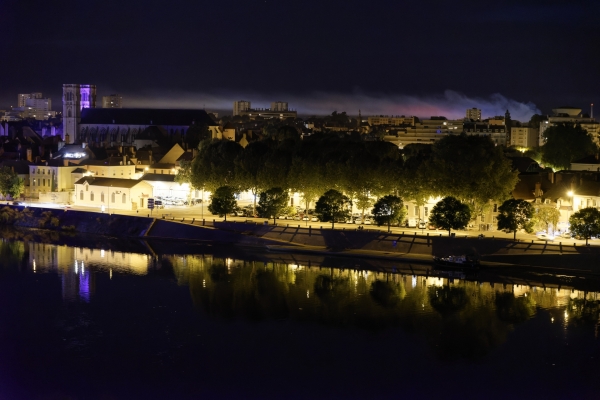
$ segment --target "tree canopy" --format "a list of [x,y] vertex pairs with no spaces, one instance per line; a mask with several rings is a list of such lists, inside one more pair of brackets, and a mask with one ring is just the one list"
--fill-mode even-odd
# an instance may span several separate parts
[[426,169],[433,190],[440,196],[452,196],[462,201],[471,200],[479,215],[482,208],[492,200],[500,202],[506,200],[510,195],[518,180],[518,171],[513,171],[511,161],[505,157],[501,148],[496,146],[488,136],[468,135],[464,134],[447,136],[434,143],[432,147],[432,154]]
[[586,246],[589,240],[592,236],[596,236],[600,234],[600,211],[592,207],[580,209],[569,217],[570,229],[573,234],[586,240]]
[[514,239],[516,239],[516,232],[521,229],[531,230],[532,223],[531,219],[534,215],[535,210],[531,204],[524,200],[510,199],[506,201],[499,207],[497,219],[498,223],[498,229],[514,232]]
[[350,199],[338,191],[333,189],[330,189],[322,196],[318,200],[315,207],[315,213],[318,217],[320,221],[332,223],[332,230],[336,221],[342,221],[349,217]]
[[216,189],[211,196],[211,202],[209,206],[208,205],[208,210],[213,214],[219,215],[220,217],[224,217],[225,222],[226,220],[227,214],[234,212],[237,208],[237,202],[235,196],[236,191],[233,187],[229,186],[223,186]]
[[437,227],[448,231],[449,235],[450,235],[452,229],[462,229],[466,227],[471,217],[471,212],[469,206],[460,202],[458,199],[448,196],[439,201],[433,208],[429,217],[429,221]]
[[20,178],[17,173],[13,171],[11,167],[5,166],[0,167],[0,193],[5,197],[9,196],[13,199],[18,198],[24,190],[24,180]]
[[400,225],[404,219],[406,214],[406,209],[402,201],[399,197],[392,195],[388,195],[379,199],[374,205],[372,213],[375,220],[378,226],[385,224],[387,224],[389,233],[391,224],[396,224]]
[[257,210],[260,217],[267,218],[273,217],[275,224],[275,220],[287,206],[289,199],[287,191],[281,188],[272,188],[260,193],[260,198]]
[[594,154],[599,150],[590,134],[578,124],[568,123],[560,123],[546,129],[543,134],[546,141],[542,148],[542,161],[552,166],[556,169],[570,169],[571,162],[589,155]]

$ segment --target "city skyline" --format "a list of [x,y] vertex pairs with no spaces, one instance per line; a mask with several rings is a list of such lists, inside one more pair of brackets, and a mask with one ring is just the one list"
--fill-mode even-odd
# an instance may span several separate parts
[[[515,119],[525,120],[531,113],[549,113],[552,108],[569,105],[588,110],[600,88],[594,77],[600,57],[592,51],[599,33],[593,18],[600,5],[589,2],[562,2],[510,1],[501,3],[449,3],[440,1],[366,4],[354,0],[338,5],[308,1],[301,4],[233,1],[226,4],[194,4],[180,0],[146,6],[137,1],[116,5],[97,2],[25,5],[15,1],[6,2],[0,21],[3,54],[16,62],[4,62],[0,108],[16,105],[17,93],[42,92],[58,103],[63,83],[85,83],[97,85],[100,97],[119,92],[126,107],[231,109],[232,101],[249,98],[258,106],[267,107],[270,101],[285,100],[302,115],[323,114],[345,111],[349,114],[401,114],[421,116],[444,115],[450,118],[461,116],[466,108],[481,107],[483,116],[501,115],[508,107]],[[34,23],[21,30],[23,20],[49,21],[53,23]],[[146,21],[160,21],[160,29],[151,28]]]

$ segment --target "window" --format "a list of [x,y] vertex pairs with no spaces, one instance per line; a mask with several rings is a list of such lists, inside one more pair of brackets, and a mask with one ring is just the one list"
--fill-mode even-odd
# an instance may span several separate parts
[[101,192],[101,200],[100,200],[103,204],[105,200],[104,194],[105,193]]
[[428,215],[428,207],[424,207],[424,216],[427,217]]
[[498,212],[498,208],[497,204],[493,204],[493,212]]
[[545,201],[545,204],[550,204],[550,199],[545,199],[544,203]]
[[94,195],[93,190],[90,194],[90,201],[94,201]]
[[126,202],[126,195],[124,192],[122,195],[122,203],[125,204]]
[[87,184],[85,187],[86,191],[89,191],[89,187]]
[[46,179],[43,179],[43,181],[42,186],[46,186]]
[[418,215],[419,214],[419,210],[417,206],[415,206],[414,209],[414,215]]
[[485,216],[483,215],[480,216],[480,221],[483,222],[485,222]]
[[111,202],[114,203],[115,203],[115,196],[116,196],[114,192],[111,194]]
[[84,193],[82,189],[80,192],[80,200],[84,200]]

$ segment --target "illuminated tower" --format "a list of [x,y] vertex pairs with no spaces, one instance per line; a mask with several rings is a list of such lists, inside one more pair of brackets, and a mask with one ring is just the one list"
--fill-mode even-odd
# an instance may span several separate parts
[[96,108],[96,85],[72,84],[63,84],[63,141],[68,136],[70,144],[78,140],[78,125],[81,119],[81,110],[84,108]]

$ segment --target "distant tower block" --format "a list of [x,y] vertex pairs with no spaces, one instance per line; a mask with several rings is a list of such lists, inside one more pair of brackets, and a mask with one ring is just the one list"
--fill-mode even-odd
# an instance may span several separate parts
[[277,101],[271,103],[270,111],[288,111],[288,104],[287,102]]
[[117,94],[110,94],[112,95],[102,97],[102,108],[122,108],[122,96],[121,96]]
[[79,138],[78,131],[78,126],[81,119],[81,110],[84,108],[96,108],[96,85],[72,84],[63,84],[63,141],[68,137],[71,142],[77,142]]
[[469,119],[476,121],[480,121],[482,116],[481,115],[481,110],[476,108],[466,109],[466,118]]
[[235,101],[233,105],[233,116],[237,116],[241,114],[241,112],[251,109],[251,102],[249,101],[242,100],[238,101]]

